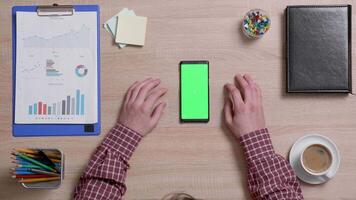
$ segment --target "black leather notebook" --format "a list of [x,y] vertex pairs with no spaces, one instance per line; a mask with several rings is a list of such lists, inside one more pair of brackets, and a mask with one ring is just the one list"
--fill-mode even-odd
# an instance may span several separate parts
[[352,89],[351,66],[351,5],[339,5],[335,6],[288,6],[286,10],[287,46],[287,92],[333,92],[350,93]]

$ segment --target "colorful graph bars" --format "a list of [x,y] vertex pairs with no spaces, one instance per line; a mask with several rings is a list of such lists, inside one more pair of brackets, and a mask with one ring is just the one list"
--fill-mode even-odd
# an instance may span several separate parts
[[28,110],[28,114],[31,115],[84,115],[85,113],[85,95],[81,93],[79,89],[78,89],[73,97],[69,95],[65,98],[60,101],[50,104],[44,103],[46,102],[39,101],[31,105],[29,105]]

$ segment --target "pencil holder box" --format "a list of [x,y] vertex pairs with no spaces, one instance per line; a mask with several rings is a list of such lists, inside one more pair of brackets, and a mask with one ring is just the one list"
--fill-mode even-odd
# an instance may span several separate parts
[[[31,148],[29,149],[22,149],[22,151],[28,150],[29,151],[36,151],[40,150],[44,152],[48,152],[55,153],[57,156],[57,158],[53,158],[49,157],[53,163],[55,160],[56,167],[57,169],[60,173],[59,179],[57,180],[47,181],[39,182],[25,183],[21,183],[23,187],[30,189],[56,189],[60,187],[61,183],[64,178],[65,166],[65,158],[63,152],[57,149],[49,149],[35,148]],[[23,153],[26,155],[31,155],[29,154]]]

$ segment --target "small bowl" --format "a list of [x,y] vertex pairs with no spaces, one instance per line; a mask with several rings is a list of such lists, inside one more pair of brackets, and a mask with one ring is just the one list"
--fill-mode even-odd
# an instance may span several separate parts
[[271,21],[269,16],[266,11],[259,9],[254,9],[249,11],[245,14],[245,15],[242,22],[242,30],[245,35],[249,38],[253,39],[257,39],[262,37],[267,33],[270,28],[271,24]]

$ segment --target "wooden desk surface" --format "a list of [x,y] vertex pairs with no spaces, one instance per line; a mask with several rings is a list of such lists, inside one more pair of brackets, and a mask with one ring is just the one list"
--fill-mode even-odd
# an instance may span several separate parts
[[[342,158],[340,169],[335,178],[323,185],[314,186],[303,184],[302,189],[306,199],[322,200],[333,200],[337,199],[350,200],[356,198],[356,97],[351,95],[320,94],[285,95],[284,12],[286,5],[305,4],[334,4],[347,3],[355,5],[354,1],[322,0],[317,1],[303,0],[287,0],[283,1],[271,0],[208,0],[177,0],[171,1],[159,0],[145,1],[141,0],[99,1],[80,0],[74,2],[85,4],[99,4],[101,8],[101,24],[126,6],[140,15],[149,17],[146,44],[143,48],[128,47],[121,50],[116,47],[108,33],[101,27],[102,118],[102,134],[98,137],[58,137],[14,138],[11,133],[12,110],[11,69],[12,63],[11,8],[14,5],[47,4],[52,2],[32,0],[33,1],[1,1],[0,6],[0,169],[0,200],[23,199],[32,200],[47,199],[56,200],[71,199],[74,187],[92,152],[115,122],[119,106],[125,91],[132,82],[151,76],[161,78],[164,86],[170,89],[167,97],[168,107],[157,129],[143,140],[133,157],[127,179],[128,189],[124,199],[158,199],[173,191],[184,191],[202,199],[249,199],[245,181],[246,169],[240,148],[223,126],[221,111],[223,99],[222,87],[225,82],[233,80],[232,75],[238,72],[252,74],[263,90],[265,114],[276,151],[286,156],[293,142],[307,133],[319,133],[331,138],[338,145]],[[13,147],[28,147],[56,147],[63,150],[66,156],[65,179],[59,190],[26,190],[9,177],[10,159],[10,152]],[[210,61],[211,121],[207,124],[178,124],[179,106],[178,92],[179,60],[205,59]],[[270,13],[272,22],[271,30],[263,39],[252,41],[245,38],[240,31],[241,16],[251,8],[262,8]],[[56,1],[60,4],[71,4],[73,1]],[[352,37],[356,38],[355,22]],[[354,48],[352,57],[356,57]],[[352,46],[356,46],[354,39]]]

